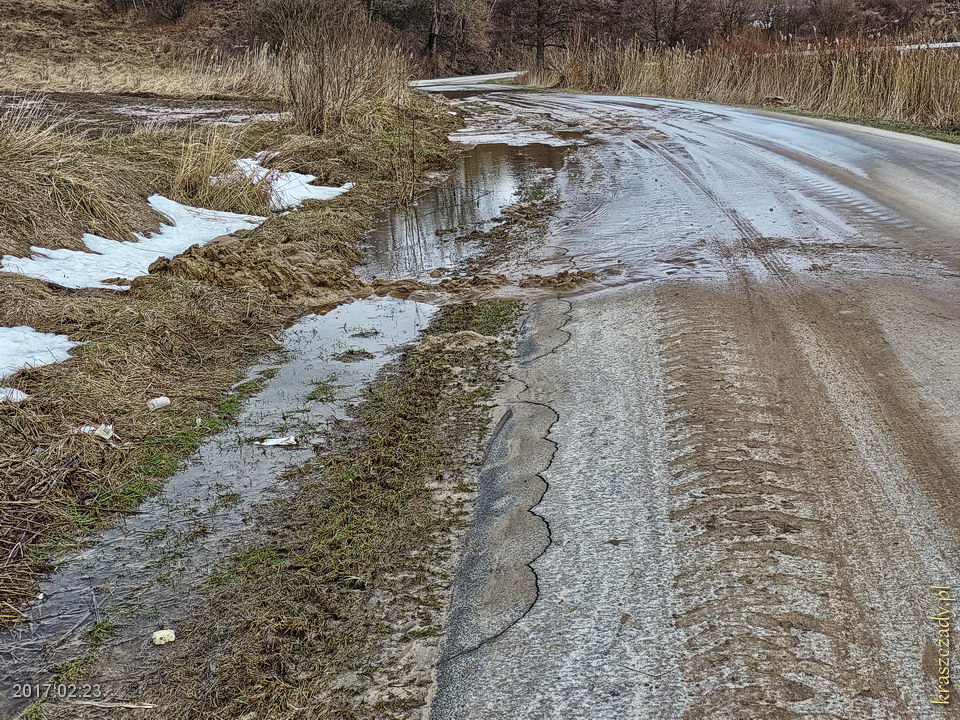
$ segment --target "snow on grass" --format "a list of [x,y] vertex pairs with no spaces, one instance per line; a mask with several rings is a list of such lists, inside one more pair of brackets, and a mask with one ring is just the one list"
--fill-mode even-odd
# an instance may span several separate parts
[[[147,199],[150,205],[169,219],[170,223],[162,225],[159,231],[151,235],[136,233],[137,242],[117,241],[87,233],[81,238],[89,251],[32,247],[32,257],[24,258],[8,255],[0,258],[0,270],[28,276],[71,288],[96,288],[129,289],[128,282],[148,273],[149,266],[160,257],[172,258],[196,243],[202,245],[218,237],[258,226],[267,218],[192,207],[181,204],[159,195],[154,195]],[[311,175],[273,170],[263,167],[261,162],[269,158],[269,153],[261,152],[254,158],[236,160],[235,172],[255,183],[269,182],[271,186],[270,206],[273,211],[291,210],[307,199],[329,200],[351,189],[354,183],[347,183],[339,187],[324,187],[311,184],[317,177]],[[214,184],[224,176],[210,178]]]
[[169,219],[171,224],[161,226],[160,231],[151,235],[137,233],[138,242],[121,242],[86,233],[82,239],[90,252],[62,249],[31,248],[34,256],[27,258],[5,255],[0,262],[0,269],[73,288],[99,287],[128,289],[128,285],[105,283],[105,280],[119,278],[128,281],[148,273],[149,266],[160,257],[171,258],[195,244],[204,244],[217,237],[260,225],[266,218],[190,207],[156,194],[147,199],[151,206]]
[[[282,211],[293,209],[309,199],[328,200],[346,192],[353,187],[354,183],[347,183],[339,187],[316,186],[312,184],[317,176],[292,172],[284,172],[264,167],[261,163],[271,157],[268,152],[260,152],[255,157],[235,160],[236,174],[256,184],[267,182],[271,185],[270,204],[271,210]],[[210,178],[213,183],[232,177],[228,175]]]
[[5,402],[14,403],[18,403],[30,398],[30,396],[17,389],[13,388],[0,387],[0,404]]
[[[69,351],[80,343],[70,341],[66,336],[40,332],[28,326],[0,327],[0,379],[8,377],[21,369],[35,367],[60,362],[70,358]],[[29,398],[26,394],[14,388],[0,387],[0,403],[7,402],[17,403]]]

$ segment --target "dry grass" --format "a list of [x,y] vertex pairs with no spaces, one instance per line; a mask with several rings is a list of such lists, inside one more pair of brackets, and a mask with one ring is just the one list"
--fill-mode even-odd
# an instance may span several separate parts
[[[204,246],[177,266],[140,281],[131,292],[55,290],[36,280],[0,274],[0,326],[27,325],[83,342],[72,361],[21,372],[2,383],[33,395],[30,403],[0,406],[0,625],[16,619],[16,600],[31,595],[32,579],[47,566],[42,558],[152,493],[176,467],[176,461],[230,418],[224,391],[269,343],[269,336],[293,310],[293,300],[333,300],[357,289],[351,266],[361,257],[356,245],[380,204],[407,192],[407,174],[397,175],[395,164],[412,153],[416,160],[416,181],[423,182],[423,172],[445,166],[451,149],[445,135],[454,122],[438,107],[417,105],[422,128],[411,150],[406,118],[373,134],[348,129],[323,137],[296,135],[283,125],[266,123],[244,128],[141,128],[133,132],[90,137],[65,132],[63,126],[41,126],[27,115],[0,125],[8,134],[0,151],[0,172],[10,173],[0,183],[0,239],[19,229],[6,220],[14,210],[34,212],[33,234],[18,241],[21,247],[43,236],[50,245],[64,246],[86,229],[114,235],[144,228],[135,220],[148,192],[159,192],[194,205],[219,205],[226,210],[249,211],[264,203],[263,188],[209,187],[203,180],[231,166],[233,159],[259,149],[280,148],[279,166],[312,173],[329,182],[357,181],[360,187],[338,199],[272,218],[254,233]],[[110,422],[129,447],[113,451],[89,437],[69,434],[69,427]],[[50,197],[69,208],[85,195],[102,198],[106,205],[80,204],[89,215],[63,213]],[[168,412],[148,413],[145,400],[165,393],[175,401]],[[87,184],[65,186],[60,176],[73,167]],[[79,193],[72,202],[64,187]]]
[[189,98],[227,97],[234,98],[281,99],[285,92],[285,75],[275,55],[263,47],[235,55],[212,53],[189,59],[148,59],[138,63],[127,58],[107,61],[82,58],[74,60],[46,59],[42,55],[16,56],[0,62],[0,89],[11,91],[55,91],[104,92],[138,94],[151,93],[170,97]]
[[0,116],[0,254],[28,255],[30,246],[82,249],[81,234],[89,232],[120,241],[132,239],[131,231],[153,230],[162,219],[146,204],[146,196],[158,192],[186,204],[235,212],[269,215],[269,185],[255,184],[239,176],[212,186],[210,177],[232,172],[234,160],[256,150],[272,128],[261,126],[238,128],[219,126],[200,129],[141,126],[132,132],[93,137],[68,130],[62,123],[52,123],[25,104]]
[[350,13],[331,10],[319,13],[308,21],[290,26],[286,29],[284,57],[289,101],[299,130],[318,135],[345,126],[373,131],[382,127],[383,120],[406,105],[411,93],[408,84],[412,71],[409,60],[366,13]]
[[[207,129],[193,132],[185,142],[171,187],[171,197],[176,200],[205,208],[265,216],[269,216],[272,190],[269,182],[252,183],[249,177],[235,172],[234,160],[245,153],[243,140],[238,133]],[[211,182],[211,178],[219,178],[216,183]]]
[[854,118],[875,118],[941,128],[960,128],[960,53],[956,50],[899,51],[887,45],[878,45],[865,40],[814,46],[796,43],[746,43],[714,45],[696,53],[682,48],[655,50],[632,43],[603,44],[578,40],[553,58],[553,77],[536,78],[546,84],[558,81],[564,86],[588,91],[684,98],[748,105],[783,104],[810,111]]
[[130,228],[148,226],[158,220],[143,200],[147,189],[142,178],[128,165],[111,157],[98,156],[90,152],[82,138],[68,134],[25,104],[0,115],[0,254],[9,253],[25,254],[31,246],[80,248],[82,232],[91,232],[119,239],[132,239]]
[[[57,292],[29,279],[6,277],[0,283],[0,325],[28,324],[42,331],[64,333],[81,342],[72,361],[24,371],[3,381],[34,395],[30,403],[0,406],[0,625],[16,619],[15,601],[32,593],[30,580],[47,567],[45,558],[72,537],[98,527],[154,491],[177,464],[177,459],[194,448],[206,433],[220,429],[234,410],[221,399],[247,363],[272,344],[268,336],[280,320],[278,304],[257,291],[222,288],[184,278],[168,277],[128,293],[95,292]],[[69,433],[70,427],[112,423],[126,446],[115,450],[89,436]],[[164,393],[174,399],[168,413],[149,413],[145,401]]]
[[[205,717],[300,718],[304,720],[406,717],[425,700],[427,686],[392,688],[378,682],[394,673],[402,676],[400,652],[422,638],[438,635],[448,578],[438,569],[450,558],[451,527],[463,525],[462,511],[450,491],[468,489],[460,475],[465,461],[476,458],[487,426],[487,411],[479,405],[498,382],[503,353],[489,348],[469,351],[410,352],[368,392],[348,430],[332,441],[318,460],[298,472],[296,496],[276,501],[263,525],[270,529],[263,541],[247,548],[214,576],[197,615],[180,627],[184,640],[135,687],[136,698],[159,702],[169,720]],[[483,302],[443,308],[428,333],[468,331],[513,337],[520,308],[516,303]],[[400,638],[385,636],[386,623],[408,628]]]

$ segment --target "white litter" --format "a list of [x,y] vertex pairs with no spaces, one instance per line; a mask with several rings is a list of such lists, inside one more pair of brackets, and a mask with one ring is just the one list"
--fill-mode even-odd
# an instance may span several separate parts
[[128,289],[128,286],[103,283],[104,279],[121,278],[129,280],[148,274],[149,265],[161,257],[173,257],[195,244],[204,244],[218,237],[259,225],[266,218],[211,210],[184,205],[159,195],[154,195],[147,199],[150,205],[169,219],[170,224],[161,225],[159,232],[149,235],[137,233],[138,242],[116,241],[90,234],[83,235],[82,239],[90,252],[64,249],[49,249],[32,247],[33,257],[23,258],[7,255],[0,260],[0,270],[32,277],[72,288],[94,287]]
[[101,439],[113,444],[113,441],[120,441],[120,437],[115,432],[112,424],[102,424],[97,426],[87,425],[74,428],[70,431],[74,434],[84,434]]
[[152,643],[158,646],[174,642],[176,638],[175,631],[166,629],[155,631],[152,635]]
[[147,404],[149,410],[154,411],[167,406],[170,405],[171,401],[169,397],[161,396],[148,401]]
[[29,399],[31,396],[19,390],[14,388],[0,387],[0,404],[7,402],[13,404],[19,403]]
[[260,441],[255,441],[255,445],[266,447],[285,447],[296,446],[298,443],[298,439],[296,435],[277,438],[271,438]]
[[22,369],[61,362],[70,358],[69,351],[80,343],[70,341],[66,336],[40,332],[28,326],[9,327],[0,327],[0,379],[7,377]]
[[284,172],[264,167],[261,162],[269,160],[272,155],[267,152],[260,152],[253,158],[239,159],[235,161],[236,170],[232,174],[217,176],[210,179],[213,184],[238,177],[246,179],[255,184],[267,182],[271,185],[270,206],[273,211],[288,210],[299,206],[306,199],[329,200],[342,194],[354,187],[354,183],[347,183],[339,187],[316,186],[312,184],[317,176],[292,172]]

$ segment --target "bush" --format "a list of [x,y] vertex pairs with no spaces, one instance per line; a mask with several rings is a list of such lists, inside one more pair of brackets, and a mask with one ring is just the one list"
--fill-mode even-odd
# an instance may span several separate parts
[[288,96],[295,121],[301,131],[320,134],[344,125],[375,127],[378,122],[404,104],[410,95],[408,82],[412,74],[408,58],[383,27],[372,19],[366,11],[347,7],[334,8],[324,5],[315,5],[311,16],[283,27],[283,58],[287,79]]

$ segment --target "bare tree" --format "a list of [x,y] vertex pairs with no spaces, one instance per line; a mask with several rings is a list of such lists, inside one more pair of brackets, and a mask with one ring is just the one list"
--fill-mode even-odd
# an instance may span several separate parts
[[561,47],[572,25],[579,17],[581,8],[575,0],[506,0],[497,4],[495,14],[496,20],[511,42],[534,50],[537,66],[542,67],[545,62],[547,48]]
[[717,31],[725,37],[730,37],[747,26],[754,20],[758,10],[758,3],[754,0],[715,0]]
[[854,0],[813,0],[810,13],[813,26],[816,32],[829,37],[835,37],[843,34],[853,23],[857,14],[857,8]]
[[634,7],[638,25],[638,35],[645,43],[655,46],[672,46],[683,44],[690,46],[697,46],[705,39],[712,25],[714,14],[713,4],[708,0],[637,0]]

